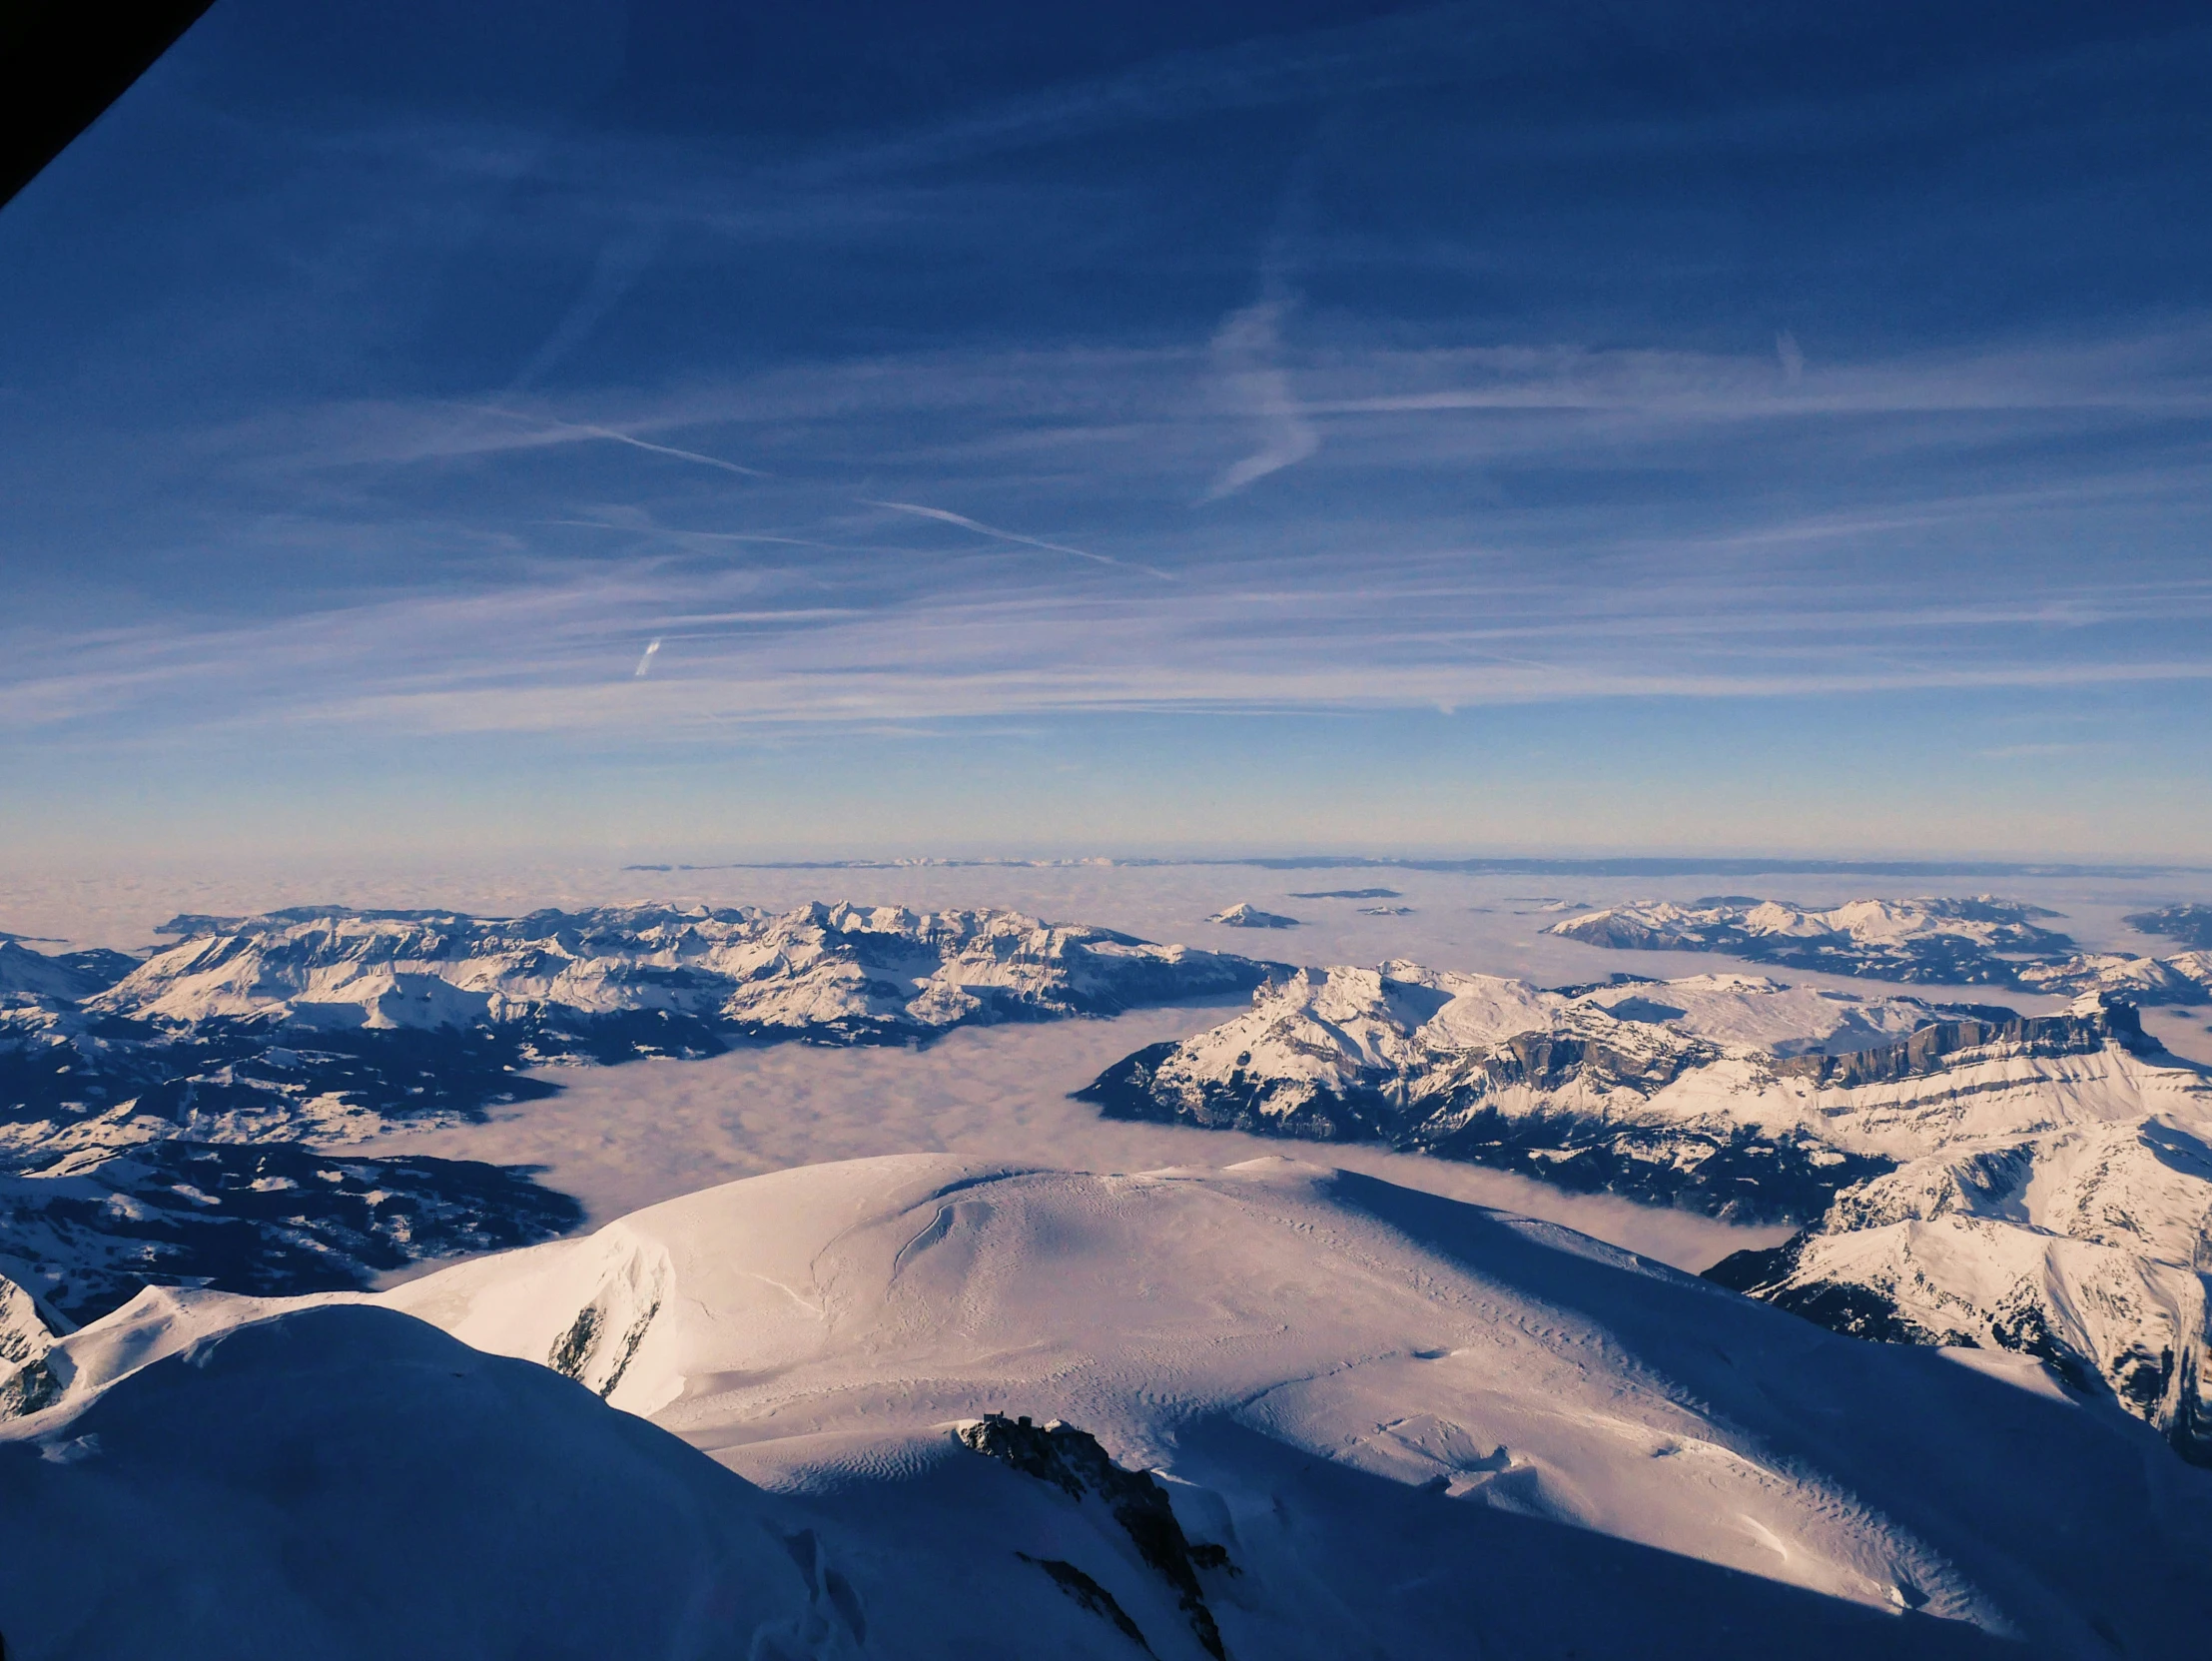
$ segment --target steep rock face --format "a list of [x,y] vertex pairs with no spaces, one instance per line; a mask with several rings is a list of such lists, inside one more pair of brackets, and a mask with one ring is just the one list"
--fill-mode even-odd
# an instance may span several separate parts
[[1778,1075],[1808,1078],[1821,1086],[1841,1089],[1930,1076],[1942,1072],[1957,1056],[1995,1051],[2025,1059],[2095,1055],[2112,1043],[2134,1052],[2154,1050],[2132,1005],[2091,1008],[2054,1016],[2022,1017],[2006,1010],[1970,1009],[1959,1018],[1932,1020],[1900,1041],[1843,1055],[1813,1053],[1791,1057],[1776,1063]]
[[1715,952],[1784,967],[1915,984],[2015,986],[2023,963],[2055,961],[2073,953],[2073,941],[2038,925],[2056,913],[1992,896],[1853,901],[1828,910],[1811,910],[1790,903],[1742,896],[1721,896],[1684,905],[1655,900],[1608,908],[1564,919],[1546,933],[1615,949]]
[[2206,1455],[2204,1266],[2212,1266],[2212,1090],[2201,1071],[2156,1050],[2130,1007],[2087,1000],[2065,1015],[2026,1018],[2001,1009],[1826,995],[1755,977],[1713,976],[1558,991],[1389,963],[1378,970],[1310,970],[1259,993],[1250,1012],[1206,1034],[1128,1056],[1080,1094],[1109,1114],[1320,1140],[1363,1140],[1512,1170],[1550,1183],[1745,1219],[1810,1225],[1788,1247],[1742,1254],[1711,1271],[1722,1281],[1855,1336],[2018,1349],[2155,1424],[2192,1458]]

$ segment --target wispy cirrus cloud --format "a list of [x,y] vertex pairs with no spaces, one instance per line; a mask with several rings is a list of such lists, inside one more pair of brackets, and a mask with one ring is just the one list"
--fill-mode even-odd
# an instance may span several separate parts
[[1222,572],[1163,597],[1130,590],[1069,591],[1010,555],[989,579],[848,608],[715,601],[763,592],[747,573],[713,575],[675,563],[600,566],[494,592],[382,601],[242,629],[108,631],[12,655],[0,716],[18,740],[43,728],[82,742],[115,725],[138,741],[152,731],[361,728],[384,733],[567,733],[658,745],[768,729],[1145,710],[1324,712],[1649,698],[1735,699],[2184,683],[2212,680],[2212,655],[2114,653],[2128,626],[2154,617],[2199,632],[2212,617],[2212,581],[2127,588],[2090,584],[2035,600],[1876,606],[1846,588],[1748,582],[1725,607],[1697,580],[1606,590],[1533,573],[1487,582],[1462,557],[1437,553],[1355,581],[1326,559],[1291,561],[1261,587]]
[[[395,729],[632,732],[650,741],[777,725],[1172,709],[1337,710],[1645,697],[1734,698],[2203,680],[2212,585],[2170,559],[2090,575],[2072,546],[2084,517],[2174,537],[2212,496],[2212,455],[2095,444],[2054,467],[2045,434],[2174,429],[2212,407],[2207,331],[1811,367],[1793,385],[1771,355],[1317,342],[1292,353],[1266,321],[1265,392],[1332,432],[1248,451],[1250,413],[1207,406],[1218,353],[1153,349],[889,358],[675,389],[533,396],[521,410],[421,402],[333,405],[211,435],[212,475],[281,483],[293,506],[266,530],[300,551],[370,548],[394,535],[449,550],[440,578],[299,601],[256,618],[8,634],[0,712],[17,736],[175,727],[379,721]],[[1336,481],[1287,505],[1219,489],[1194,513],[1191,486],[1283,472],[1293,458]],[[1005,517],[1089,528],[1048,537],[912,498],[916,485],[1002,503]],[[1591,480],[1599,490],[1459,492],[1468,467]],[[773,436],[799,463],[752,470],[713,453]],[[948,526],[977,538],[951,548],[901,535],[900,523]],[[1973,573],[1965,584],[1926,581],[1931,558]],[[318,506],[300,490],[325,479],[344,485]],[[631,452],[685,464],[640,473]],[[641,637],[682,649],[639,661]]]
[[1290,303],[1281,299],[1266,299],[1231,315],[1212,339],[1211,352],[1228,407],[1234,415],[1250,422],[1259,434],[1259,447],[1221,470],[1202,498],[1210,501],[1233,495],[1261,478],[1309,458],[1320,448],[1320,436],[1299,404],[1282,360],[1280,330]]
[[[556,772],[570,750],[722,752],[769,735],[1073,728],[1112,712],[1316,716],[1551,705],[1565,742],[1672,707],[1678,773],[1710,766],[1719,710],[1820,698],[1871,733],[1931,733],[1968,701],[2201,706],[2209,652],[2201,527],[2212,508],[2212,319],[2201,306],[2201,149],[2187,124],[2212,33],[2039,20],[1968,43],[1919,13],[1810,20],[1786,7],[1732,20],[1446,6],[1334,25],[1121,19],[1108,42],[1014,70],[960,38],[842,102],[783,84],[796,60],[726,62],[755,95],[700,105],[690,63],[553,115],[462,96],[386,110],[333,96],[172,120],[186,165],[126,157],[110,207],[1,268],[16,330],[0,412],[10,599],[0,611],[0,750],[53,760],[244,733],[267,755],[340,753],[366,733],[490,758],[537,732]],[[822,85],[861,86],[866,57],[820,33]]]

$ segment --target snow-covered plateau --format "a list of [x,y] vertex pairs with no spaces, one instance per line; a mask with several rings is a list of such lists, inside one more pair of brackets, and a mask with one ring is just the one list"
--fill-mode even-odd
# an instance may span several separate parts
[[1557,1184],[1807,1228],[1785,1247],[1741,1253],[1710,1271],[1719,1279],[1845,1331],[1908,1342],[2005,1348],[2041,1358],[2072,1386],[2114,1401],[2158,1427],[2187,1458],[2212,1462],[2203,1268],[2212,1262],[2212,1080],[2145,1037],[2132,1006],[2086,997],[2058,1016],[1821,990],[1738,973],[1545,991],[1525,982],[1395,964],[1305,971],[1259,990],[1248,1012],[1190,1039],[1147,1047],[1110,1068],[1082,1094],[1108,1114],[1327,1141],[1369,1141],[1516,1170]]
[[[155,1287],[78,1331],[31,1336],[36,1380],[0,1433],[0,1627],[9,1655],[322,1656],[1197,1657],[2067,1656],[2186,1654],[2211,1620],[2212,1475],[2165,1455],[2148,1427],[2074,1398],[2026,1356],[1860,1343],[1563,1229],[1285,1160],[1106,1177],[911,1155],[791,1170],[684,1197],[582,1237],[467,1261],[382,1293],[272,1300]],[[8,1301],[8,1332],[39,1319]]]

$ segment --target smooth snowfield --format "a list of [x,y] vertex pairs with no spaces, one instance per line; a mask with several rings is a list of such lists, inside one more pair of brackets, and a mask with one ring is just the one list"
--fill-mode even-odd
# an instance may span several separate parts
[[[1102,1177],[912,1155],[773,1173],[653,1207],[587,1237],[467,1262],[321,1317],[416,1315],[477,1348],[530,1361],[580,1427],[546,1424],[547,1460],[611,1404],[646,1416],[772,1492],[730,1491],[782,1533],[810,1528],[867,1621],[867,1654],[1140,1653],[1040,1565],[1058,1561],[1106,1589],[1158,1656],[1201,1653],[1173,1597],[1091,1503],[965,1451],[947,1428],[991,1410],[1063,1418],[1094,1432],[1122,1466],[1161,1468],[1186,1535],[1227,1553],[1201,1584],[1230,1656],[2180,1653],[2211,1617],[2212,1476],[2174,1460],[2145,1427],[1941,1353],[1853,1341],[1559,1228],[1291,1161]],[[265,1558],[296,1504],[271,1453],[297,1411],[347,1423],[351,1394],[384,1375],[372,1346],[316,1375],[310,1408],[276,1356],[237,1363],[281,1408],[192,1396],[193,1356],[222,1357],[284,1303],[152,1291],[54,1347],[61,1403],[15,1424],[1,1464],[40,1485],[6,1508],[4,1552],[33,1529],[91,1556],[115,1524],[83,1494],[127,1495],[141,1521],[123,1562],[167,1527],[190,1536],[212,1585]],[[511,1531],[521,1502],[423,1461],[405,1465],[422,1509]],[[745,1621],[821,1619],[813,1654],[843,1653],[820,1576],[764,1586]],[[0,1632],[62,1631],[51,1605],[84,1582],[28,1579],[0,1612]],[[239,1441],[174,1486],[192,1412]],[[343,1590],[383,1619],[409,1595],[404,1565]],[[325,1492],[400,1479],[367,1458],[317,1466]],[[597,1576],[598,1594],[620,1608],[638,1593],[621,1572]],[[167,1429],[134,1442],[136,1416],[158,1413]],[[595,1653],[694,1653],[630,1644]]]

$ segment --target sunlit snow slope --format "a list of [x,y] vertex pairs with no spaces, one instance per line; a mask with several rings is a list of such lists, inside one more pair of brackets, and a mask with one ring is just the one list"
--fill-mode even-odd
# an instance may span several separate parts
[[[591,1394],[650,1418],[771,1491],[772,1526],[836,1566],[867,1645],[818,1576],[746,1607],[724,1652],[745,1654],[741,1622],[817,1610],[815,1647],[785,1654],[1266,1656],[2176,1653],[2211,1620],[2212,1477],[2166,1455],[2153,1433],[2069,1399],[2023,1357],[1982,1357],[1861,1343],[1551,1226],[1282,1160],[1117,1177],[1001,1169],[924,1155],[810,1168],[735,1183],[635,1214],[595,1235],[458,1264],[376,1300],[482,1348],[567,1372],[577,1430],[599,1423]],[[265,1435],[236,1399],[194,1396],[197,1358],[243,1339],[282,1304],[151,1290],[45,1357],[59,1399],[14,1424],[0,1466],[42,1518],[11,1504],[0,1546],[127,1494],[145,1524],[197,1529],[211,1584],[243,1587],[224,1548],[233,1506],[252,1507],[265,1543],[294,1500],[280,1449],[295,1410],[345,1418],[355,1384],[315,1374],[319,1406],[286,1406]],[[1174,1542],[1084,1443],[1025,1463],[1018,1431],[953,1433],[995,1409],[1094,1432],[1125,1472],[1154,1467],[1177,1520]],[[186,1442],[191,1412],[240,1440],[235,1477],[194,1465],[185,1489],[136,1415],[170,1413],[162,1447]],[[519,1513],[416,1462],[422,1502],[512,1528]],[[55,1607],[81,1580],[8,1592],[0,1630],[62,1631]],[[312,1461],[308,1493],[388,1479],[373,1456]],[[429,1566],[347,1593],[383,1618]],[[292,1404],[299,1385],[270,1360],[262,1387]],[[600,1582],[617,1606],[639,1594],[617,1573]]]

